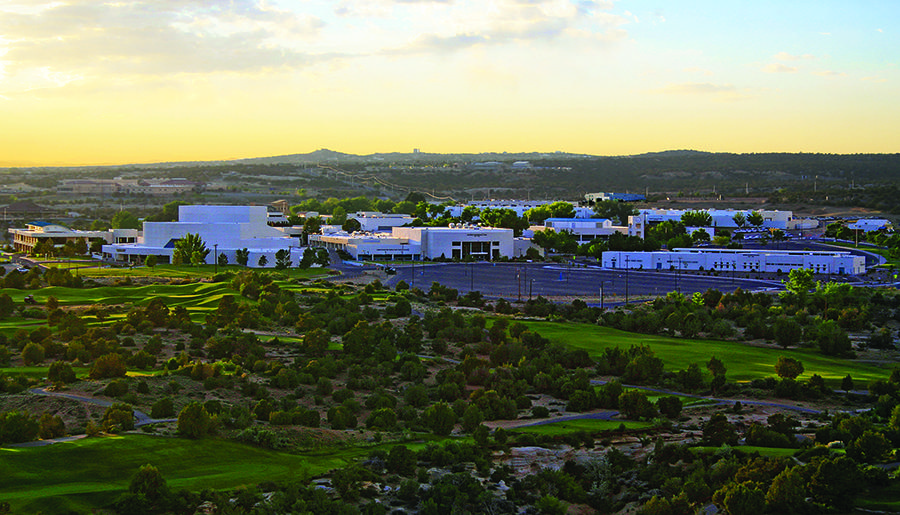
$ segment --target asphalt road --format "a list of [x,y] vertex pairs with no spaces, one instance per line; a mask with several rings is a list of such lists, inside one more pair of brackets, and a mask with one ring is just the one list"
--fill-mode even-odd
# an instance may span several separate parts
[[690,274],[685,272],[620,270],[603,269],[595,265],[568,266],[559,264],[537,263],[444,263],[438,264],[396,266],[397,274],[388,281],[388,285],[392,286],[402,279],[411,285],[427,290],[434,281],[465,293],[473,290],[479,291],[487,297],[523,300],[540,295],[547,297],[577,297],[593,304],[599,304],[602,290],[604,302],[623,303],[627,295],[628,301],[666,295],[669,291],[679,291],[685,294],[705,291],[712,288],[728,293],[739,287],[746,290],[772,289],[782,287],[778,281],[767,281],[728,276],[711,276]]

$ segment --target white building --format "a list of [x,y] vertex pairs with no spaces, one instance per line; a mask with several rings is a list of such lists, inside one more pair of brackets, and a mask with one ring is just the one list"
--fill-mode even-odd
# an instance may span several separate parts
[[602,265],[606,268],[656,270],[713,270],[729,272],[779,272],[786,273],[793,269],[802,268],[810,269],[821,274],[857,275],[865,272],[865,258],[845,251],[796,251],[774,250],[712,249],[685,248],[672,251],[638,252],[610,251],[602,253]]
[[599,218],[550,218],[544,221],[544,226],[533,226],[529,229],[533,231],[538,231],[546,229],[551,229],[557,232],[565,230],[573,234],[578,242],[582,243],[591,241],[598,238],[607,239],[614,233],[628,234],[628,228],[624,226],[614,226],[611,220]]
[[138,231],[133,229],[115,229],[107,231],[93,231],[73,230],[62,225],[49,222],[36,221],[26,224],[26,228],[11,228],[7,231],[13,235],[13,246],[17,252],[30,253],[35,246],[41,241],[48,240],[52,242],[54,246],[63,246],[67,243],[82,240],[90,247],[91,242],[95,240],[101,240],[107,243],[124,243],[136,241],[138,236]]
[[[375,233],[335,233],[316,235],[310,235],[310,245],[347,251],[354,259],[363,260],[454,259],[465,259],[469,257],[486,260],[515,256],[514,234],[511,229],[480,227],[461,224],[453,224],[449,227],[394,227],[390,235]],[[528,247],[521,244],[522,251]]]
[[[818,226],[818,221],[811,219],[794,219],[792,211],[764,210],[734,210],[709,209],[705,210],[695,210],[708,213],[711,218],[711,226],[715,229],[727,229],[732,230],[740,227],[733,221],[736,214],[741,213],[746,218],[754,211],[758,212],[763,218],[762,228],[768,229],[794,230],[799,229],[811,229]],[[638,215],[629,218],[629,235],[634,235],[643,238],[648,227],[667,221],[680,222],[684,214],[692,210],[668,209],[640,209]],[[750,223],[745,223],[744,228],[751,228]]]
[[226,255],[229,263],[236,263],[235,251],[247,248],[249,252],[248,266],[257,267],[261,256],[266,256],[268,268],[275,265],[275,252],[284,249],[290,250],[292,263],[297,263],[302,256],[299,241],[268,225],[267,206],[230,206],[184,205],[179,207],[179,218],[177,222],[143,222],[143,236],[134,244],[103,245],[103,256],[117,261],[139,262],[149,255],[158,256],[162,262],[170,262],[176,241],[188,234],[199,234],[208,249],[213,250],[206,258],[206,263],[213,264],[217,253]]
[[414,217],[407,214],[383,213],[379,212],[362,211],[348,217],[357,220],[360,224],[360,231],[366,232],[389,231],[394,227],[400,227],[412,223]]
[[890,221],[886,219],[859,219],[855,222],[847,225],[847,227],[852,230],[857,230],[866,232],[884,230],[893,229]]
[[[461,216],[463,210],[469,206],[475,207],[481,210],[489,208],[496,209],[509,209],[513,211],[520,217],[524,216],[525,212],[536,207],[552,204],[559,201],[553,200],[490,200],[474,201],[465,204],[456,206],[449,206],[447,209],[450,216],[455,217]],[[573,205],[574,213],[576,218],[589,218],[594,215],[594,210],[590,207],[579,206],[573,203],[568,202]]]

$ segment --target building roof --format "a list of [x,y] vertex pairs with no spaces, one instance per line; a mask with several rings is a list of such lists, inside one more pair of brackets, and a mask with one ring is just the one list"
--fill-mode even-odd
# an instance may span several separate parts
[[4,211],[8,213],[41,213],[51,211],[53,211],[53,209],[38,205],[29,201],[21,201],[19,202],[15,202],[3,207]]

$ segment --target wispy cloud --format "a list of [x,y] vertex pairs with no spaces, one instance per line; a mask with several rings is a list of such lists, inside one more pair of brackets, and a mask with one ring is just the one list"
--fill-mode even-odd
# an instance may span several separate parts
[[612,3],[584,0],[497,0],[485,11],[478,10],[478,16],[472,17],[472,10],[463,18],[447,12],[448,30],[434,31],[419,34],[404,44],[382,51],[388,54],[405,54],[435,52],[452,52],[475,46],[517,43],[530,44],[536,42],[556,40],[564,37],[581,40],[607,43],[624,40],[628,33],[621,27],[635,20],[630,13],[619,15],[608,12]]
[[800,67],[792,66],[788,66],[781,63],[771,63],[763,67],[763,71],[767,73],[794,73],[798,71]]
[[709,70],[698,67],[690,67],[682,69],[684,72],[701,74],[707,76],[712,76],[713,72]]
[[774,60],[785,61],[814,60],[815,56],[808,54],[803,54],[797,55],[782,51],[773,56]]
[[747,99],[748,95],[741,91],[735,86],[731,84],[717,84],[705,82],[688,82],[686,83],[671,83],[660,89],[649,91],[655,94],[696,96],[701,97],[707,97],[716,101],[733,101]]
[[882,83],[888,82],[888,79],[878,76],[865,76],[860,79],[860,80],[869,82]]
[[825,77],[845,77],[849,75],[844,72],[840,72],[829,70],[824,70],[822,71],[817,71],[811,72],[815,75]]

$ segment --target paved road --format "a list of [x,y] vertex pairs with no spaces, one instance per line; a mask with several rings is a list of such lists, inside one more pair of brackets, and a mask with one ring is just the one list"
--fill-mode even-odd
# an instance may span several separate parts
[[[48,390],[46,387],[32,388],[29,392],[39,395],[50,396],[64,398],[86,403],[93,404],[105,407],[111,406],[114,402],[103,399],[99,399],[92,397],[67,393],[58,392]],[[145,413],[138,410],[134,410],[135,427],[139,427],[144,425],[167,422],[177,422],[177,418],[165,419],[154,419]]]

